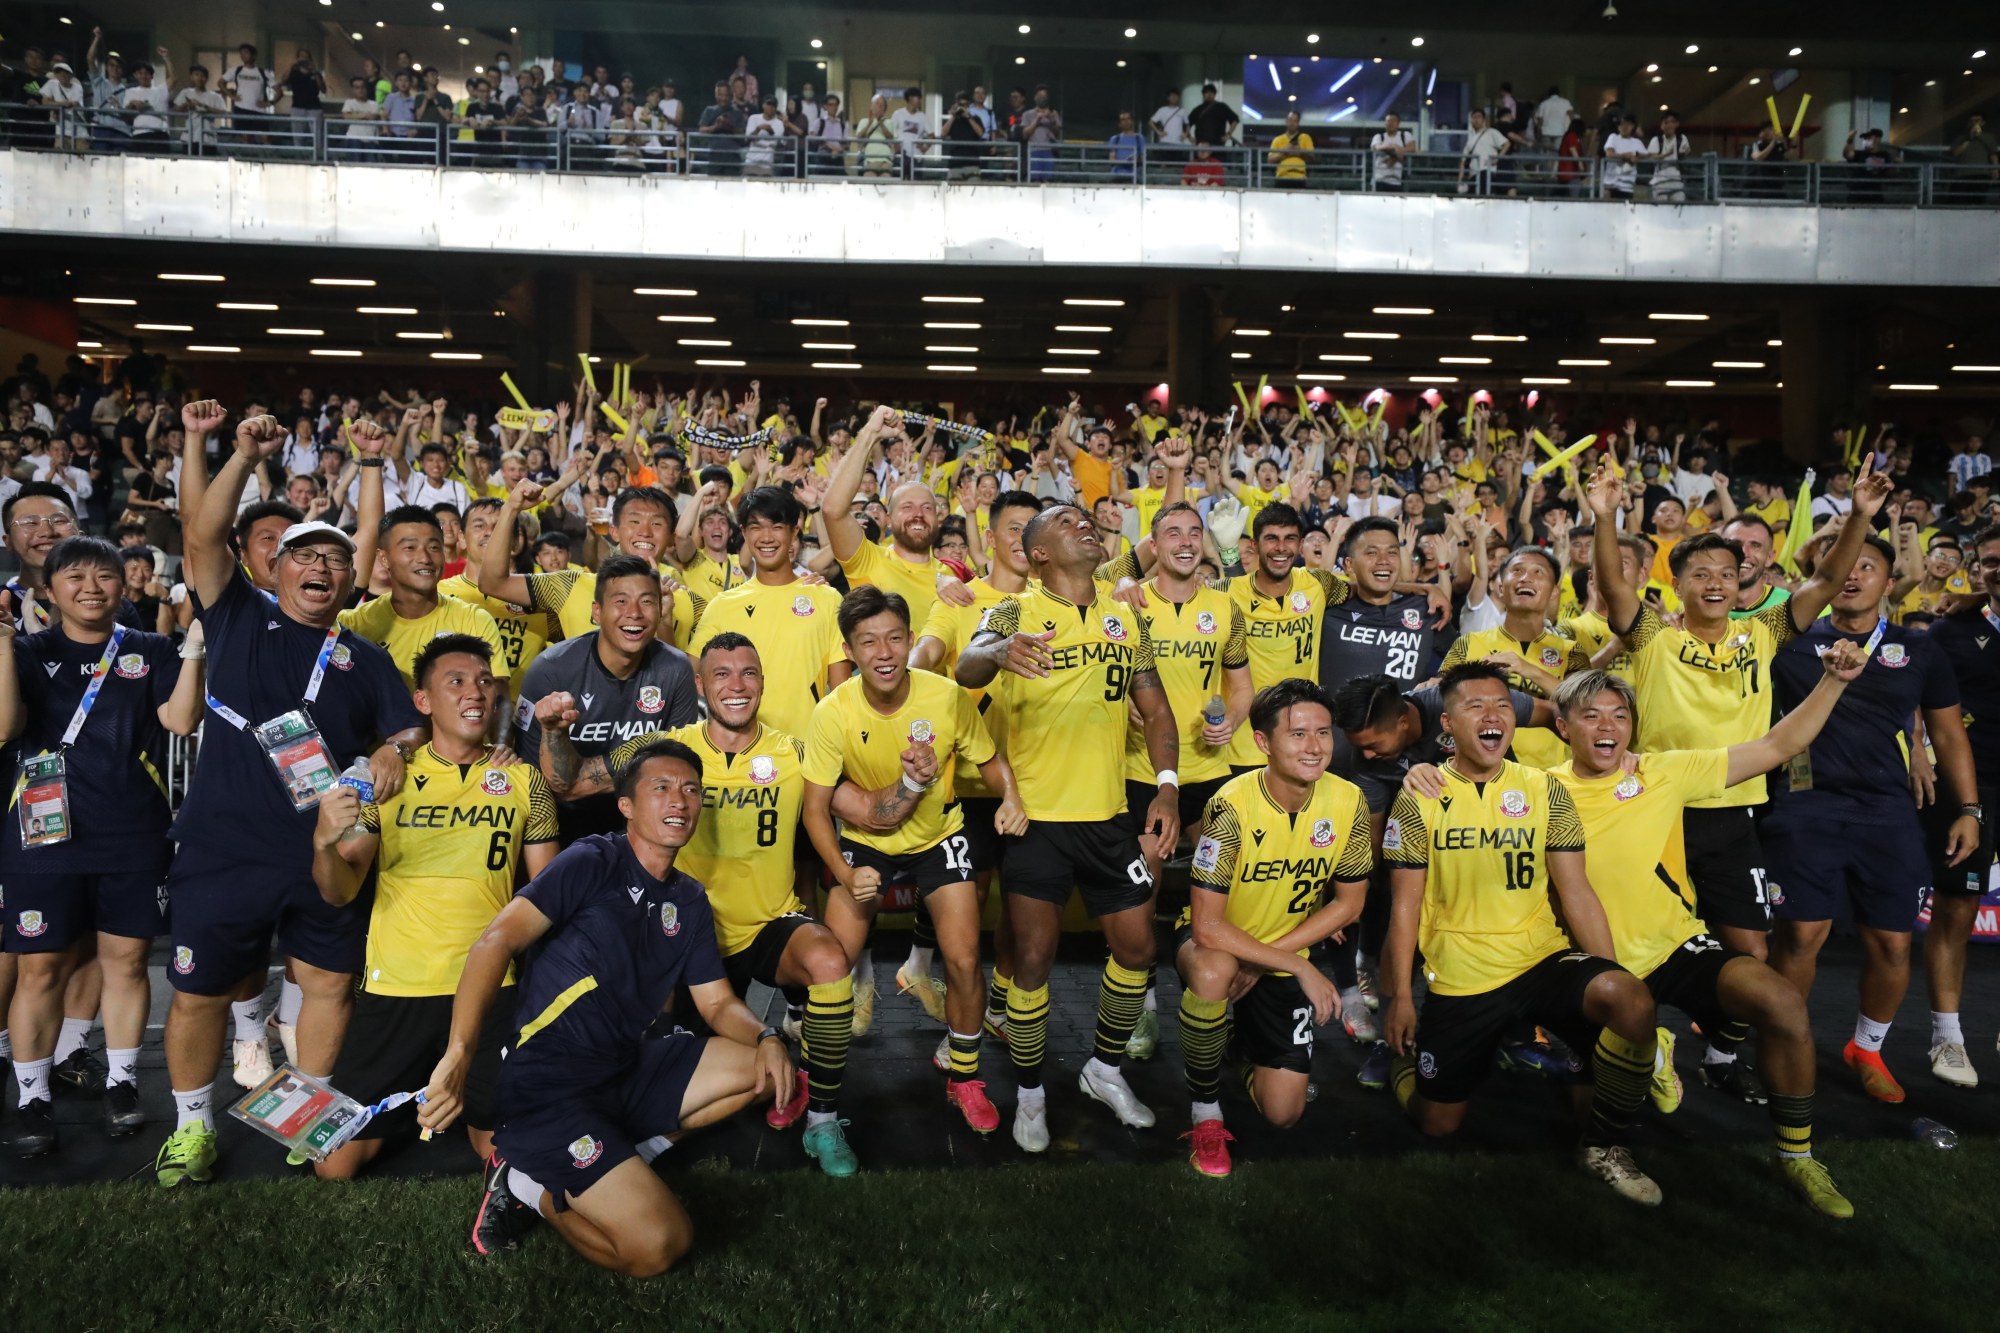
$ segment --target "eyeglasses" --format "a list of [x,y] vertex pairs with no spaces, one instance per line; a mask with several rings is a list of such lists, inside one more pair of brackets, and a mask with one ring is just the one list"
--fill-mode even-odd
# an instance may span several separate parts
[[15,517],[12,521],[13,527],[26,533],[34,533],[45,527],[52,532],[74,531],[76,527],[74,519],[68,515],[30,516]]
[[331,551],[321,548],[302,548],[289,550],[284,554],[295,564],[306,569],[321,564],[331,572],[346,572],[354,566],[351,555]]

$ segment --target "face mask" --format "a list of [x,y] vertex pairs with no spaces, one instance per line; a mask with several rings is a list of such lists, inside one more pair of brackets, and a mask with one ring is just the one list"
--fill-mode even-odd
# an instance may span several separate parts
[[1651,464],[1647,464],[1642,467],[1642,476],[1649,480],[1656,478],[1658,474],[1658,469],[1656,465]]
[[511,68],[511,62],[503,60],[497,63],[497,69],[503,73],[508,72]]

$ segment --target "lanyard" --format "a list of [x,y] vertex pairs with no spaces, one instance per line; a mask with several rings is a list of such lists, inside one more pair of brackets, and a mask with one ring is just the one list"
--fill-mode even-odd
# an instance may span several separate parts
[[[1863,646],[1864,659],[1873,655],[1884,636],[1889,622],[1887,616],[1881,616],[1873,632]],[[1989,618],[1992,613],[1988,610]]]
[[7,590],[13,594],[20,609],[23,620],[31,620],[36,630],[47,629],[51,623],[50,616],[32,592],[21,587],[18,581],[8,581]]
[[[319,653],[304,693],[303,701],[307,706],[315,702],[324,679],[324,674],[339,637],[340,630],[338,626],[329,630]],[[219,700],[211,692],[205,692],[205,701],[208,708],[239,731],[248,730],[249,724],[244,717]]]
[[89,714],[93,708],[104,680],[117,656],[125,632],[125,626],[115,626],[104,652],[94,667],[87,687],[60,741],[61,748],[65,750],[74,744]]
[[1981,613],[1987,621],[1996,631],[2000,631],[2000,615],[1996,615],[1990,604],[1981,606]]

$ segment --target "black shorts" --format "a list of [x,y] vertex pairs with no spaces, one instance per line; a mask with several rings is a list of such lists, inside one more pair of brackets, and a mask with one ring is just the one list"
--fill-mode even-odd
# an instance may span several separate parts
[[1934,890],[1979,895],[1985,893],[1995,855],[1994,819],[2000,818],[2000,787],[1978,786],[1978,801],[1985,808],[1986,818],[1981,824],[1979,843],[1972,854],[1955,866],[1951,865],[1946,850],[1949,830],[1959,813],[1959,803],[1950,798],[1946,784],[1940,783],[1937,799],[1920,811],[1919,815],[1931,869],[1931,882]]
[[839,844],[848,865],[858,868],[871,867],[880,871],[883,886],[893,883],[907,884],[914,888],[920,899],[947,885],[972,882],[973,874],[969,840],[962,831],[947,835],[931,847],[915,852],[889,854],[843,837]]
[[1001,839],[994,822],[1000,803],[1000,798],[968,796],[957,801],[964,822],[961,831],[969,845],[971,862],[975,873],[991,872],[999,864]]
[[[454,998],[452,994],[412,997],[378,995],[363,991],[355,997],[346,1035],[330,1080],[335,1087],[366,1106],[394,1093],[424,1088],[448,1047]],[[472,1128],[491,1131],[496,1122],[496,1098],[501,1052],[514,1031],[517,987],[502,987],[482,1023],[480,1039],[465,1081],[463,1121]],[[355,1137],[363,1140],[410,1136],[417,1132],[415,1102],[373,1118]]]
[[677,1028],[665,1035],[640,1041],[635,1057],[613,1080],[583,1087],[563,1077],[559,1061],[543,1061],[529,1070],[503,1063],[500,1084],[501,1121],[494,1142],[503,1158],[548,1190],[557,1210],[567,1210],[567,1195],[583,1195],[611,1170],[636,1155],[636,1145],[652,1137],[672,1134],[680,1128],[680,1112],[708,1039]]
[[1698,935],[1686,941],[1657,965],[1644,979],[1657,1004],[1671,1006],[1686,1015],[1705,1033],[1713,1033],[1723,1024],[1737,1020],[1723,1010],[1719,997],[1719,978],[1724,966],[1734,958],[1746,956],[1728,948],[1709,935]]
[[1892,933],[1910,933],[1931,887],[1930,858],[1913,810],[1894,823],[1829,827],[1824,817],[1815,819],[1788,799],[1766,820],[1763,832],[1769,863],[1768,885],[1777,918],[1799,922],[1835,921],[1844,906],[1857,924]]
[[[1183,833],[1191,837],[1197,834],[1208,803],[1225,784],[1233,779],[1234,774],[1223,775],[1178,787],[1178,815]],[[1146,812],[1158,793],[1158,785],[1128,779],[1126,783],[1127,805],[1137,827],[1143,822]]]
[[1418,1091],[1428,1102],[1463,1103],[1488,1075],[1504,1037],[1522,1026],[1537,1025],[1551,1029],[1581,1055],[1592,1049],[1598,1028],[1585,1017],[1583,1004],[1586,987],[1600,974],[1621,970],[1614,962],[1580,951],[1568,950],[1550,955],[1524,973],[1493,990],[1471,995],[1444,995],[1432,991],[1421,1010],[1416,1035]]
[[1001,875],[1003,891],[1064,906],[1073,887],[1080,890],[1086,910],[1095,918],[1145,906],[1151,900],[1155,885],[1137,841],[1137,817],[1126,811],[1101,822],[1031,821],[1025,834],[1002,839]]
[[749,945],[736,953],[724,956],[723,963],[728,980],[739,997],[746,994],[752,980],[774,988],[779,986],[777,975],[783,954],[793,935],[801,928],[814,924],[814,919],[804,913],[787,913],[763,925]]
[[1773,908],[1766,884],[1766,862],[1753,806],[1716,808],[1690,808],[1684,811],[1683,824],[1687,871],[1696,896],[1697,914],[1709,927],[1769,931]]
[[[1236,1048],[1244,1059],[1258,1067],[1310,1073],[1314,1044],[1313,1008],[1295,976],[1265,975],[1232,1005]],[[1193,942],[1190,908],[1181,910],[1174,929],[1170,954],[1177,962],[1182,948]]]
[[46,874],[8,873],[0,890],[0,938],[6,953],[58,952],[95,933],[146,940],[166,933],[166,873],[170,849],[163,843],[156,865],[135,871],[97,874]]

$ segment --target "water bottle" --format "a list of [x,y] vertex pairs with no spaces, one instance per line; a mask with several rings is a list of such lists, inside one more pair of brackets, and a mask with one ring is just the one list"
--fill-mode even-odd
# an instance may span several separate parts
[[1925,1116],[1912,1122],[1911,1130],[1913,1138],[1934,1148],[1946,1150],[1956,1148],[1958,1141],[1955,1132],[1943,1124]]
[[1212,726],[1219,726],[1226,720],[1226,706],[1221,696],[1211,696],[1204,707],[1202,714],[1205,724]]
[[[365,757],[357,757],[339,777],[338,785],[353,788],[364,807],[373,803],[375,792],[371,770]],[[357,822],[343,836],[351,837],[360,835],[366,832],[357,815]]]

